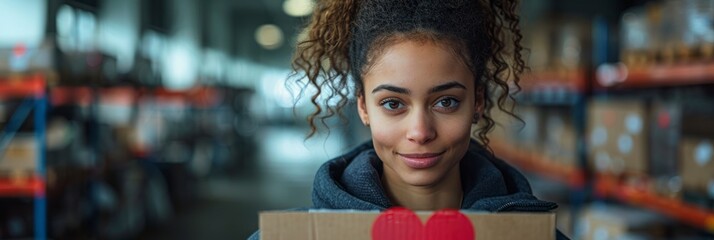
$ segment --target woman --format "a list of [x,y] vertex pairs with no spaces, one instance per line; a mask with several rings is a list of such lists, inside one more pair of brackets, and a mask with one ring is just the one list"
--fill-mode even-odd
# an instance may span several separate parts
[[[489,149],[487,133],[495,124],[490,111],[494,106],[511,114],[505,106],[513,91],[510,87],[519,88],[519,75],[523,70],[516,0],[324,0],[318,2],[311,22],[307,29],[307,39],[299,42],[293,65],[298,74],[304,73],[303,87],[318,89],[311,99],[317,109],[308,119],[312,136],[317,130],[317,122],[339,113],[348,102],[348,95],[355,94],[360,120],[371,129],[372,140],[344,155],[327,162],[319,170],[314,181],[313,208],[374,210],[382,210],[394,206],[402,206],[415,210],[433,210],[451,208],[497,212],[514,211],[546,212],[558,207],[555,203],[540,201],[533,196],[528,182],[519,172],[494,156]],[[324,104],[316,99],[339,100],[335,107]],[[558,239],[568,239],[558,231]],[[475,133],[479,140],[470,139]]]

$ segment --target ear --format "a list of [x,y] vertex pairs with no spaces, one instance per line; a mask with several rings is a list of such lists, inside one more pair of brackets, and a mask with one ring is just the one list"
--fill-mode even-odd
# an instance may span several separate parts
[[484,87],[478,87],[476,91],[476,101],[474,106],[475,108],[475,112],[480,115],[482,115],[484,110],[485,104],[485,91]]
[[369,125],[369,119],[366,107],[366,104],[364,96],[361,94],[357,97],[357,101],[358,113],[363,124],[365,125]]

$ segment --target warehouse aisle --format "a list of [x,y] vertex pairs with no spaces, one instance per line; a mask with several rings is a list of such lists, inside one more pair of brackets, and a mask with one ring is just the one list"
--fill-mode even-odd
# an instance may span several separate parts
[[[238,173],[213,176],[198,182],[196,199],[190,205],[179,211],[164,225],[147,230],[138,239],[245,239],[258,228],[258,212],[264,210],[286,209],[311,206],[312,179],[320,164],[344,147],[340,140],[329,137],[332,141],[324,141],[328,136],[319,136],[308,141],[304,140],[304,129],[285,127],[271,127],[262,130],[259,140],[261,148],[255,169],[244,169]],[[324,149],[336,149],[328,152]]]

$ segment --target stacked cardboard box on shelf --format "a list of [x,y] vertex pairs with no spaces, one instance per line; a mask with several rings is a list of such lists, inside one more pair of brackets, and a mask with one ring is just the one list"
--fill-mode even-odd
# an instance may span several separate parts
[[668,0],[633,8],[624,13],[622,17],[621,27],[621,60],[631,67],[640,67],[655,64],[678,64],[714,60],[714,27],[711,23],[714,19],[714,0],[688,0],[684,1]]
[[545,139],[545,143],[542,147],[542,152],[555,163],[560,165],[572,167],[577,167],[577,137],[571,111],[565,109],[544,109],[544,123],[543,134]]
[[[530,49],[528,63],[532,71],[538,73],[545,72],[558,73],[555,75],[565,76],[572,72],[589,66],[591,57],[591,50],[590,45],[592,29],[591,24],[588,20],[571,17],[554,17],[537,22],[530,27],[523,29],[524,35],[524,45]],[[558,79],[546,79],[550,81]]]
[[493,110],[493,114],[492,117],[496,124],[492,132],[489,133],[489,138],[495,141],[518,147],[526,151],[532,151],[539,150],[542,142],[541,135],[541,128],[540,124],[541,120],[541,114],[538,108],[530,105],[518,105],[514,112],[521,120],[509,115],[506,113],[499,110]]
[[647,173],[648,166],[647,141],[647,118],[648,114],[646,103],[635,100],[599,101],[591,101],[588,107],[587,135],[588,149],[588,161],[595,172],[618,175],[643,176]]
[[608,239],[667,239],[667,234],[664,230],[664,226],[670,224],[669,220],[651,211],[640,209],[600,204],[593,204],[585,209],[580,215],[577,222],[575,239],[591,240]]
[[[676,198],[684,197],[684,201],[708,208],[714,207],[714,167],[711,141],[714,140],[714,131],[710,126],[714,119],[714,114],[708,106],[691,102],[672,102],[657,100],[649,104],[644,101],[630,100],[591,101],[588,111],[587,136],[589,165],[597,172],[620,177],[624,176],[633,183],[645,186],[653,193],[663,197]],[[638,179],[648,179],[643,183]]]
[[623,15],[621,25],[621,47],[622,47],[620,60],[632,68],[640,67],[644,65],[651,64],[654,58],[649,50],[652,46],[650,45],[657,45],[654,42],[652,37],[647,37],[650,33],[649,28],[652,25],[649,25],[643,8],[630,9],[626,14]]
[[710,205],[714,202],[714,138],[702,138],[688,137],[682,139],[680,146],[681,172],[683,187],[687,194],[687,199],[696,204],[713,209],[714,205]]
[[[511,121],[510,117],[504,113],[498,110],[492,110],[491,115],[492,118],[496,123],[493,129],[489,134],[489,138],[493,141],[503,142],[506,143],[512,140],[511,137],[511,128],[515,126]],[[476,129],[480,124],[474,126],[471,128]],[[480,123],[484,123],[481,120]]]
[[2,153],[0,155],[0,176],[9,176],[14,178],[23,179],[30,176],[34,171],[37,165],[38,144],[33,134],[19,134],[14,136]]
[[682,130],[682,140],[679,146],[680,172],[682,179],[683,196],[685,201],[705,208],[714,209],[714,129],[710,127],[714,120],[714,113],[707,112],[703,114],[694,114],[686,116],[686,123]]
[[520,148],[529,151],[535,151],[540,149],[542,145],[542,115],[538,108],[534,106],[524,105],[520,105],[516,111],[516,114],[523,120],[523,124],[517,121],[512,121],[512,126],[507,130],[511,132],[511,138],[514,139],[514,143]]
[[[650,177],[654,182],[654,191],[661,196],[680,198],[684,190],[688,196],[697,196],[701,199],[712,198],[713,194],[709,194],[704,186],[708,184],[709,178],[702,179],[702,171],[706,171],[706,164],[695,164],[696,153],[699,153],[700,160],[706,158],[706,145],[695,142],[705,142],[709,139],[714,139],[714,130],[711,129],[710,125],[714,119],[714,113],[707,104],[702,104],[698,101],[671,102],[655,101],[652,105],[650,136]],[[697,150],[696,145],[702,147]]]
[[524,151],[533,153],[543,157],[543,159],[552,161],[552,164],[573,167],[577,167],[577,137],[571,111],[566,108],[557,108],[541,107],[529,105],[519,105],[515,112],[522,120],[522,122],[503,113],[494,116],[494,120],[498,123],[496,127],[490,136],[497,141],[513,145]]

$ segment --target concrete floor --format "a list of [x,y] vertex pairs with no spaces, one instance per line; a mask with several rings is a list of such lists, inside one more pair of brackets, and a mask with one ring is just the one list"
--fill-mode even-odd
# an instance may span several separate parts
[[[196,200],[186,208],[177,212],[171,220],[162,226],[147,230],[139,239],[244,239],[258,229],[258,215],[261,210],[276,210],[311,206],[311,200],[312,176],[307,176],[308,172],[313,174],[319,166],[294,164],[289,166],[263,166],[260,174],[250,174],[254,176],[242,177],[240,176],[213,178],[202,181],[198,186],[199,192]],[[297,177],[295,173],[286,175],[286,171],[303,173],[304,176]]]
[[[261,147],[257,168],[232,176],[211,177],[198,183],[198,195],[196,201],[177,213],[166,224],[144,231],[138,239],[245,239],[258,229],[258,215],[261,210],[281,210],[300,207],[309,207],[311,203],[312,182],[316,171],[322,163],[349,148],[333,135],[329,137],[330,141],[325,141],[325,137],[304,141],[305,129],[274,128],[265,130],[259,140]],[[276,146],[269,149],[265,146]]]

